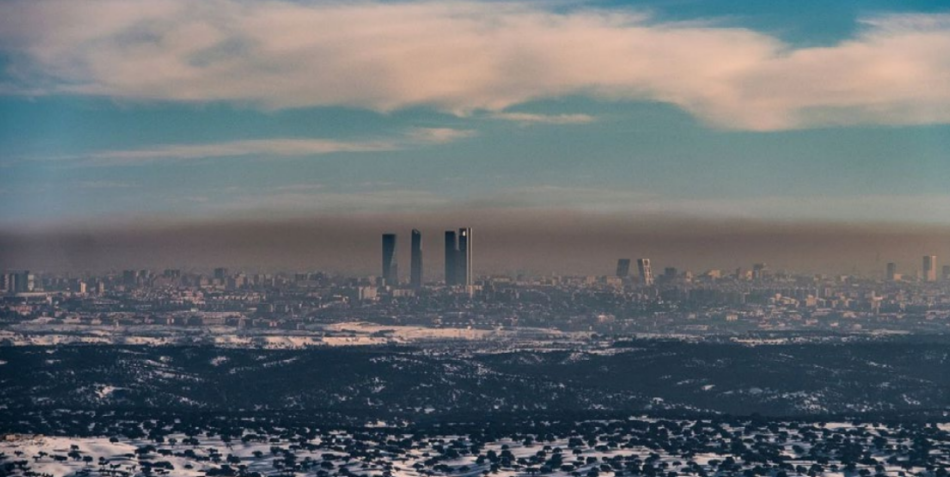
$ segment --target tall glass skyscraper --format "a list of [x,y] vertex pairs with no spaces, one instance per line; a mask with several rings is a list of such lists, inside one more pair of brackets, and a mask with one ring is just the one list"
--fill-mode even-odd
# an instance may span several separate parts
[[933,282],[937,281],[937,257],[934,255],[927,255],[929,256],[924,256],[922,262],[923,280],[927,282]]
[[461,228],[458,232],[458,257],[456,261],[457,272],[458,274],[457,284],[465,287],[466,291],[471,291],[470,287],[474,284],[473,280],[472,261],[473,244],[472,243],[472,228]]
[[616,276],[620,278],[626,278],[629,274],[630,266],[631,262],[630,259],[618,259],[616,271]]
[[654,280],[651,266],[649,258],[642,258],[637,260],[638,267],[641,280],[641,283],[646,286],[651,286],[654,284]]
[[414,228],[411,233],[411,257],[410,284],[412,288],[419,289],[422,287],[423,279],[423,266],[422,243],[422,236],[420,231]]
[[455,231],[445,231],[445,258],[444,262],[445,270],[445,282],[446,286],[452,286],[456,285],[457,275],[456,261],[458,253],[458,245]]
[[397,234],[383,234],[382,239],[382,277],[384,281],[384,285],[394,285],[398,284],[398,267],[396,254],[397,242]]

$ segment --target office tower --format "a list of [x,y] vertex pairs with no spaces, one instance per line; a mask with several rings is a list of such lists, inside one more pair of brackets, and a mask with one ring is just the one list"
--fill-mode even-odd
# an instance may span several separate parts
[[629,276],[630,263],[631,263],[630,259],[618,259],[616,271],[616,276],[620,278],[625,278]]
[[7,274],[7,291],[10,293],[17,293],[18,291],[17,287],[18,277],[18,272],[11,272]]
[[397,238],[396,234],[382,234],[382,278],[385,285],[396,285],[398,282],[398,269],[396,253],[397,243]]
[[465,287],[466,291],[471,292],[471,286],[475,283],[473,282],[472,257],[473,248],[472,237],[472,228],[460,228],[458,232],[458,253],[456,262],[457,274],[458,272],[457,284]]
[[3,282],[3,290],[8,293],[16,293],[16,272],[10,272],[8,273],[4,273],[1,277]]
[[22,274],[22,278],[21,282],[23,287],[23,292],[33,292],[35,288],[35,282],[34,275],[28,271],[24,271]]
[[646,258],[642,258],[637,260],[641,283],[646,286],[652,286],[654,282],[652,271],[650,263],[650,259]]
[[937,258],[935,255],[923,256],[923,277],[924,281],[931,282],[935,282],[937,279]]
[[885,277],[887,281],[896,281],[897,273],[897,265],[893,262],[889,262],[886,266],[886,272]]
[[950,265],[944,265],[942,268],[942,280],[946,281],[950,279]]
[[664,280],[669,282],[673,281],[677,278],[678,272],[675,267],[666,267],[664,270],[664,274],[663,276]]
[[764,278],[767,267],[766,263],[755,263],[753,267],[752,275],[753,279],[760,279]]
[[445,270],[445,282],[446,286],[453,286],[456,284],[457,276],[457,267],[456,265],[458,253],[458,245],[455,231],[445,231],[445,258],[444,262]]
[[8,288],[10,292],[17,293],[25,293],[34,291],[35,282],[34,279],[34,275],[25,270],[24,271],[20,271],[9,274],[8,282]]
[[228,269],[223,267],[219,267],[214,269],[214,278],[217,280],[221,281],[223,284],[224,280],[228,277]]
[[411,233],[411,270],[410,283],[412,288],[419,289],[422,287],[423,279],[423,266],[422,243],[422,236],[419,230],[413,229]]

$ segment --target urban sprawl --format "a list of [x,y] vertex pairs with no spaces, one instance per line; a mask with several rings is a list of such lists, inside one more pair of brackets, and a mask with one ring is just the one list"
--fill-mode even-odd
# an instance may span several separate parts
[[758,331],[889,332],[947,332],[950,319],[950,266],[944,266],[938,276],[937,256],[923,256],[921,271],[910,277],[900,275],[896,264],[888,263],[879,278],[793,274],[756,263],[747,269],[709,270],[699,273],[668,267],[655,274],[649,258],[619,260],[608,276],[522,276],[478,275],[474,266],[472,228],[445,232],[443,274],[437,282],[424,276],[422,233],[412,230],[409,280],[402,280],[397,261],[398,235],[383,234],[381,274],[377,277],[354,277],[318,272],[278,273],[247,273],[222,267],[206,272],[175,269],[118,271],[102,274],[62,274],[7,271],[0,274],[0,319],[4,325],[30,324],[112,327],[128,326],[229,327],[238,330],[317,330],[323,325],[356,321],[387,326],[412,326],[482,330],[541,328],[566,332],[724,334]]

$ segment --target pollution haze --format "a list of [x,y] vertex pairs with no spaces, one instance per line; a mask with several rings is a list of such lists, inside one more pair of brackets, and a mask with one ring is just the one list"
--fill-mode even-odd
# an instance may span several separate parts
[[0,233],[0,262],[9,266],[61,272],[106,271],[128,268],[170,268],[203,271],[222,266],[255,271],[330,271],[356,277],[379,274],[379,235],[396,232],[406,242],[396,253],[405,273],[410,265],[408,235],[411,228],[421,229],[428,277],[442,276],[443,256],[442,233],[463,224],[474,228],[479,274],[612,275],[618,257],[651,257],[656,267],[668,266],[699,273],[715,268],[727,273],[765,261],[774,269],[803,273],[854,274],[871,278],[883,276],[885,262],[900,262],[905,276],[916,275],[922,254],[950,255],[950,227],[927,225],[808,222],[686,218],[547,210],[506,209],[458,212],[316,215],[299,218],[126,222],[9,232]]

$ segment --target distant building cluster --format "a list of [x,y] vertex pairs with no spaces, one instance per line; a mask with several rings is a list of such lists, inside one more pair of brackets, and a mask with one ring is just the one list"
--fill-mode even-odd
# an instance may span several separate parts
[[950,272],[942,267],[944,281],[932,279],[938,264],[935,256],[926,256],[927,270],[905,279],[894,262],[886,265],[886,277],[797,275],[759,263],[729,271],[714,269],[696,275],[667,265],[656,274],[650,258],[619,259],[616,269],[605,275],[484,275],[474,278],[472,229],[466,228],[445,232],[446,280],[423,280],[423,233],[412,231],[409,281],[401,283],[396,259],[400,244],[395,233],[382,236],[382,264],[380,276],[355,277],[317,272],[248,273],[223,267],[206,271],[167,269],[160,271],[137,269],[73,275],[19,270],[0,273],[0,324],[11,325],[22,322],[98,326],[158,325],[176,327],[230,327],[253,330],[306,330],[321,324],[359,320],[386,325],[411,325],[491,330],[510,327],[551,328],[567,331],[678,333],[706,333],[763,330],[856,331],[882,329],[948,332],[950,325]]
[[[916,279],[923,282],[936,282],[940,280],[946,281],[950,280],[950,266],[947,265],[943,266],[938,276],[938,263],[936,255],[926,255],[922,257],[922,265],[919,273]],[[892,282],[904,280],[909,278],[898,272],[897,264],[893,262],[886,263],[885,275],[885,279]]]
[[33,292],[35,287],[35,282],[34,275],[28,271],[17,271],[7,272],[0,274],[0,292],[9,293],[26,293]]
[[671,266],[658,267],[649,257],[617,259],[616,268],[601,275],[475,275],[473,229],[466,227],[443,232],[444,276],[441,281],[425,278],[424,234],[418,229],[410,230],[408,282],[399,271],[400,242],[397,233],[382,233],[380,275],[356,277],[318,272],[252,273],[221,267],[201,271],[170,268],[160,271],[133,269],[79,275],[10,270],[0,272],[0,324],[40,318],[96,326],[110,323],[126,325],[225,326],[271,329],[300,329],[310,324],[351,320],[356,309],[361,319],[387,324],[446,325],[487,329],[516,326],[611,332],[649,332],[731,330],[845,329],[856,330],[877,326],[947,331],[950,327],[950,266],[939,267],[937,255],[923,255],[919,269],[903,275],[896,262],[886,263],[883,277],[796,275],[761,262],[728,270],[713,269],[697,274]]
[[[444,282],[447,287],[454,287],[471,294],[475,285],[473,277],[473,237],[471,228],[461,228],[457,231],[451,230],[444,233],[444,265],[445,269]],[[381,285],[385,286],[398,287],[400,283],[397,263],[398,237],[395,233],[384,233],[382,237],[382,256]],[[415,290],[421,289],[424,284],[423,259],[423,244],[422,233],[414,228],[411,233],[410,266],[410,287]]]
[[[894,262],[888,262],[885,267],[884,280],[891,282],[913,279],[920,282],[927,282],[950,281],[950,265],[943,265],[938,275],[938,263],[936,255],[925,255],[922,259],[921,268],[915,277],[909,277],[898,272],[898,265]],[[731,275],[738,280],[760,280],[769,276],[770,272],[767,263],[754,263],[750,271],[737,267]],[[636,260],[639,283],[644,286],[654,286],[656,281],[649,258],[640,258]],[[682,274],[674,267],[665,267],[660,278],[667,283],[680,279],[688,281],[692,280],[692,273],[688,271]],[[616,278],[622,280],[630,279],[631,258],[620,258],[617,262],[615,274]],[[705,271],[704,276],[708,278],[718,279],[724,276],[720,269]]]

